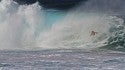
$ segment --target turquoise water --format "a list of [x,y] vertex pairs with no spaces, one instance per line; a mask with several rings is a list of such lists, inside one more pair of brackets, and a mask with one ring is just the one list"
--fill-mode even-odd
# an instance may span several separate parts
[[[43,17],[43,21],[39,24],[37,25],[35,33],[37,38],[37,36],[40,36],[38,35],[42,32],[43,28],[45,30],[50,30],[51,28],[54,24],[59,24],[62,20],[63,22],[63,20],[66,16],[68,12],[67,11],[55,10],[43,10],[41,15],[39,15]],[[44,27],[42,27],[43,25],[41,24],[44,24]]]
[[51,28],[51,27],[53,24],[62,20],[66,17],[67,13],[66,11],[56,10],[45,10],[44,12],[45,22],[45,26],[49,27],[47,28]]

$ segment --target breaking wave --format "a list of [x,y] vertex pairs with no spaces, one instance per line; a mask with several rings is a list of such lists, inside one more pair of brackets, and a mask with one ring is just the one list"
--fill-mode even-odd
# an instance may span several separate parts
[[[30,5],[20,5],[17,3],[11,0],[2,0],[0,3],[0,49],[38,49],[80,49],[78,48],[87,49],[92,49],[104,46],[108,46],[110,47],[112,46],[117,49],[122,48],[124,48],[125,44],[125,38],[124,40],[125,34],[124,17],[125,7],[124,0],[89,0],[85,3],[82,3],[78,6],[72,9],[67,12],[56,10],[48,10],[50,11],[45,10],[37,3]],[[92,31],[97,32],[92,35]]]

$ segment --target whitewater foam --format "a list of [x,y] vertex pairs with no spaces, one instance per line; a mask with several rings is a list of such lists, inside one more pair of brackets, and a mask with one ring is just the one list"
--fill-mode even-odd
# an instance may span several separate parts
[[[124,24],[124,20],[121,18],[114,15],[119,14],[123,14],[124,10],[123,11],[124,7],[119,6],[119,4],[125,4],[121,2],[124,0],[116,0],[115,3],[118,3],[118,7],[116,8],[121,8],[120,9],[113,8],[115,7],[113,3],[112,5],[113,0],[110,1],[110,4],[107,6],[111,8],[108,8],[102,3],[108,3],[108,1],[107,0],[103,1],[95,0],[90,0],[84,4],[81,5],[76,8],[73,9],[68,12],[64,13],[67,14],[64,18],[59,21],[53,22],[52,27],[51,25],[49,29],[47,29],[45,19],[48,19],[44,17],[47,16],[43,13],[46,12],[40,7],[38,3],[37,3],[30,5],[20,5],[17,3],[11,0],[2,0],[0,3],[0,49],[31,49],[38,48],[38,47],[42,49],[67,49],[75,49],[79,48],[86,49],[91,49],[99,47],[106,45],[106,41],[107,42],[109,37],[111,37],[112,33],[111,31],[110,33],[111,28],[118,24]],[[95,31],[99,33],[94,36],[90,36],[91,32],[91,31]],[[118,10],[122,11],[120,12],[118,12]],[[100,7],[100,3],[102,4]]]
[[15,2],[11,0],[2,0],[2,2],[0,4],[1,5],[0,7],[1,11],[0,9],[0,16],[1,14],[0,18],[1,22],[0,23],[0,43],[1,49],[10,49],[25,48],[29,46],[31,47],[34,46],[35,39],[35,35],[36,27],[39,25],[41,25],[41,28],[43,23],[41,23],[43,19],[42,15],[41,8],[38,4],[39,3],[36,3],[32,5],[23,5],[21,6],[19,5]]

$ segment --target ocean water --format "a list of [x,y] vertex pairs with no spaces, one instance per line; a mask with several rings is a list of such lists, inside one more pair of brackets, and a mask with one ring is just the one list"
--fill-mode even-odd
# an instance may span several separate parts
[[[80,4],[73,8],[68,10],[46,9],[45,10],[42,6],[41,7],[37,1],[36,3],[29,5],[20,5],[12,0],[2,0],[0,3],[0,58],[0,70],[125,70],[125,0],[88,0],[85,2]],[[92,31],[96,32],[96,34],[92,35]]]
[[[117,0],[113,1],[113,0],[108,1],[108,0],[103,1],[95,0],[89,0],[79,5],[78,6],[68,10],[43,9],[42,5],[41,7],[37,1],[36,3],[29,5],[20,5],[12,0],[2,0],[0,3],[0,49],[3,50],[22,50],[43,49],[87,49],[87,50],[108,46],[117,50],[118,49],[124,49],[125,43],[125,36],[124,15],[124,5],[125,5],[123,0]],[[98,33],[92,36],[91,35],[92,31],[96,32]]]
[[30,51],[0,51],[0,70],[124,70],[125,68],[125,53],[123,52],[109,51],[105,50],[101,50],[85,51],[77,49],[73,50],[59,50],[55,49],[57,50],[48,50]]

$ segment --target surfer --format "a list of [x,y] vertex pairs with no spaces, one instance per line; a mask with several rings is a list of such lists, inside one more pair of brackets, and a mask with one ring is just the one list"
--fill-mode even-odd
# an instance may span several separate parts
[[96,36],[94,35],[98,34],[98,32],[92,31],[91,30],[91,35],[89,36]]

